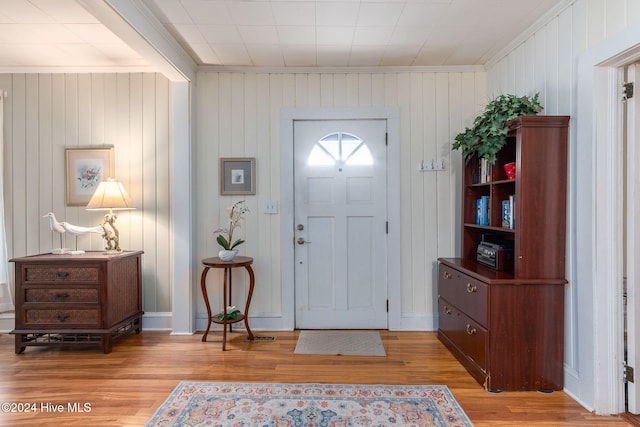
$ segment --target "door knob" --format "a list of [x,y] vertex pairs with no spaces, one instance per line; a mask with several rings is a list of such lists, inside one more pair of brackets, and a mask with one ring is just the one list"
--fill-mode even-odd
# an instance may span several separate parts
[[297,244],[302,245],[306,243],[312,243],[310,242],[305,240],[304,238],[300,237],[296,240]]

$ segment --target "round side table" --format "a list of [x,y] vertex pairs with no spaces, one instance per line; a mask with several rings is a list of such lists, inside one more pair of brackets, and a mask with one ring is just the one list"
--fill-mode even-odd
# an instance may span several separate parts
[[[218,257],[214,257],[203,259],[202,263],[205,267],[202,273],[201,280],[201,288],[207,310],[208,318],[207,328],[202,338],[202,342],[205,342],[212,323],[223,324],[222,350],[226,350],[226,328],[228,324],[231,333],[231,325],[244,320],[249,340],[253,340],[254,336],[249,326],[248,317],[249,308],[254,288],[255,278],[251,265],[253,262],[253,258],[244,256],[237,256],[229,261],[223,261]],[[232,268],[244,267],[247,271],[250,279],[250,285],[245,307],[244,313],[238,313],[236,319],[231,319],[227,318],[227,307],[231,304],[232,282]],[[213,317],[208,297],[206,286],[206,276],[210,268],[224,268],[223,298],[223,318]]]

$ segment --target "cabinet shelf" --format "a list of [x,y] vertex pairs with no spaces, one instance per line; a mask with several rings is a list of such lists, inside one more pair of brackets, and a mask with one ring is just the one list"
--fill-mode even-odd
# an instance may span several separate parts
[[464,226],[465,228],[469,228],[477,230],[481,232],[483,231],[488,232],[488,231],[500,233],[504,233],[513,234],[515,233],[515,229],[503,227],[491,226],[486,226],[480,225],[473,223],[465,223]]
[[500,180],[491,182],[483,183],[473,183],[469,185],[469,187],[474,188],[489,188],[492,186],[502,185],[515,184],[516,180],[514,179],[503,179],[505,180]]

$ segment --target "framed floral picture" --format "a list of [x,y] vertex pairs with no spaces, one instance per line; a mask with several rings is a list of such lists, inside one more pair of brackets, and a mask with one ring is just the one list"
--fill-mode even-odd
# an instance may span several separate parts
[[114,172],[114,150],[112,146],[107,148],[66,148],[66,199],[67,206],[86,206],[101,181],[113,176]]
[[256,195],[255,184],[255,158],[220,158],[220,195]]

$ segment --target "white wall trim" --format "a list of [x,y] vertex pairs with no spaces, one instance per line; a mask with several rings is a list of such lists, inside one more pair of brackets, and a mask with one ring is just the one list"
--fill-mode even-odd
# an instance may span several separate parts
[[8,313],[4,313],[0,314],[0,333],[8,333],[15,329],[15,314],[14,312],[10,312]]
[[401,281],[400,262],[400,192],[390,190],[400,188],[400,168],[399,107],[356,107],[352,108],[282,108],[281,113],[281,242],[282,276],[282,327],[291,330],[295,329],[294,249],[292,243],[294,239],[294,195],[293,146],[294,142],[293,131],[294,120],[351,119],[383,119],[387,121],[388,143],[388,206],[389,228],[388,243],[388,295],[389,303],[388,324],[389,330],[399,330],[401,326],[401,316],[400,285]]
[[264,67],[232,66],[203,65],[198,67],[198,72],[217,72],[215,73],[225,72],[267,74],[345,74],[368,73],[376,74],[393,73],[426,73],[445,72],[450,73],[457,72],[461,73],[470,72],[485,72],[485,67],[481,65],[443,66],[389,66],[367,67]]
[[172,323],[172,316],[173,316],[171,312],[144,312],[142,319],[142,331],[170,331]]
[[416,313],[401,313],[400,326],[395,330],[408,331],[437,331],[438,327],[438,314]]
[[157,73],[158,69],[150,65],[131,66],[131,65],[124,66],[102,65],[95,66],[4,66],[0,67],[0,74],[85,74],[108,73]]
[[575,149],[575,168],[570,181],[576,195],[576,219],[574,276],[578,291],[578,348],[582,348],[579,364],[580,379],[577,390],[568,391],[587,407],[602,416],[624,412],[624,386],[621,373],[623,350],[621,343],[622,327],[622,314],[620,250],[623,242],[619,226],[621,198],[619,175],[619,165],[621,153],[620,116],[617,67],[639,59],[640,25],[635,25],[611,37],[578,57],[577,76],[577,96],[575,122],[577,131],[575,143],[581,146]]
[[172,328],[174,334],[188,334],[193,332],[196,311],[193,281],[194,274],[196,270],[194,257],[196,252],[194,246],[196,241],[193,229],[194,217],[192,174],[194,173],[193,160],[191,154],[191,133],[192,103],[191,82],[170,82],[170,106],[171,126],[170,133],[171,155],[170,163],[171,193],[170,242],[172,307],[173,317]]

